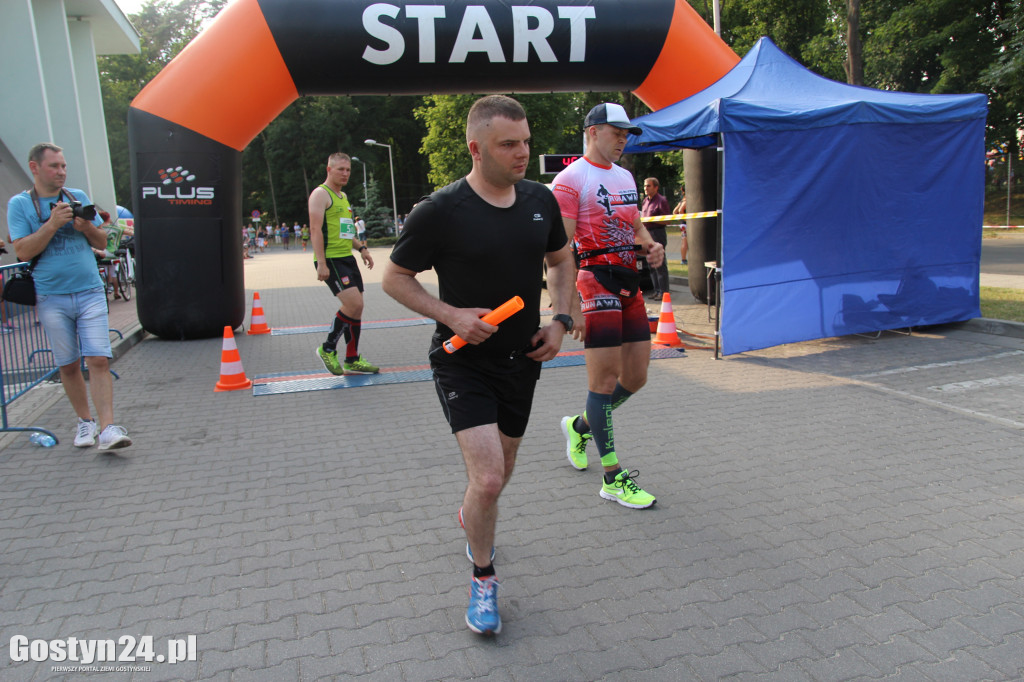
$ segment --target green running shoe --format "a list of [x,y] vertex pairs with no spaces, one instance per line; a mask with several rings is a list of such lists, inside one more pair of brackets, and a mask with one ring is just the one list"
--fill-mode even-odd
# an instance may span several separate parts
[[343,366],[345,374],[375,374],[380,372],[379,367],[375,366],[364,360],[364,359],[361,355],[355,360],[350,362],[348,361],[344,362]]
[[317,355],[321,360],[326,368],[331,374],[338,375],[345,374],[338,359],[337,353],[336,351],[330,352],[324,350],[322,346],[318,346],[316,350]]
[[613,500],[624,506],[634,509],[641,509],[653,506],[656,502],[656,498],[640,488],[634,483],[634,478],[638,476],[638,470],[632,473],[625,469],[615,476],[614,483],[603,482],[602,488],[600,492],[601,497],[608,500]]
[[578,415],[576,416],[565,416],[561,421],[561,427],[566,440],[566,448],[567,456],[572,466],[576,469],[581,471],[587,469],[588,463],[586,452],[587,443],[592,439],[592,434],[588,433],[584,434],[580,434],[573,428],[573,424]]

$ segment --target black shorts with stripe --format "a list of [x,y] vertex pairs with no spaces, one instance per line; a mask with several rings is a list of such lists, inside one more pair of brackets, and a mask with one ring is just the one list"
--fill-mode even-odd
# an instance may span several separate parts
[[[326,283],[336,297],[344,289],[356,287],[361,293],[365,290],[359,267],[354,256],[349,256],[338,258],[327,258],[326,263],[330,273]],[[314,260],[314,268],[318,267]]]
[[518,353],[515,357],[484,357],[460,358],[457,353],[448,356],[440,345],[440,340],[435,338],[430,356],[435,387],[444,413],[453,433],[477,426],[496,424],[500,432],[511,438],[521,438],[526,431],[536,384],[540,376],[541,364]]

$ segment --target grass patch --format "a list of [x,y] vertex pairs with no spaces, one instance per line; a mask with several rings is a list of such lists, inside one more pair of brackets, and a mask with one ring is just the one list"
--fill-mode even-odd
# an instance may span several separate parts
[[[1007,220],[1006,188],[998,189],[986,185],[984,215],[984,224],[991,225],[1005,225]],[[1019,184],[1014,187],[1010,201],[1010,211],[1009,220],[1011,225],[1024,225],[1024,185]]]
[[980,297],[982,316],[988,318],[1020,322],[1024,322],[1024,290],[1006,288],[986,287],[980,287]]
[[678,261],[670,261],[668,263],[668,269],[670,276],[677,276],[688,277],[688,265],[683,265]]
[[1016,228],[1006,228],[1002,229],[983,229],[983,238],[987,239],[991,238],[996,239],[1014,235],[1024,235],[1024,229]]

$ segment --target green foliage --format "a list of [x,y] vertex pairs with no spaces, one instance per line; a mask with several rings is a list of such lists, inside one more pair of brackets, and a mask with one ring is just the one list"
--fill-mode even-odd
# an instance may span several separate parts
[[[540,176],[539,159],[540,154],[563,154],[583,152],[582,124],[585,114],[596,104],[604,101],[623,102],[631,116],[646,113],[648,109],[628,93],[554,93],[513,95],[526,110],[531,133],[531,155],[526,178],[549,183],[553,176]],[[472,165],[465,138],[465,125],[470,107],[481,95],[460,95],[432,95],[423,99],[423,105],[415,110],[415,116],[426,124],[427,131],[421,150],[429,159],[429,171],[428,178],[435,189],[447,185],[470,172]]]
[[426,125],[427,132],[423,139],[420,151],[427,156],[429,163],[428,179],[435,189],[442,187],[469,173],[472,166],[465,139],[465,123],[470,107],[477,97],[473,95],[431,95],[423,98],[423,105],[415,110],[414,115]]
[[394,236],[393,226],[394,222],[394,211],[390,201],[382,201],[379,183],[375,179],[368,181],[365,204],[353,209],[355,214],[361,216],[366,224],[366,230],[368,238],[377,239],[387,238],[389,236]]
[[981,81],[996,94],[995,101],[1003,114],[998,122],[989,119],[992,128],[991,141],[1008,141],[1011,154],[1016,154],[1020,149],[1017,131],[1024,127],[1024,0],[1014,0],[1006,13],[1006,18],[1000,22],[997,29],[1002,39],[996,58],[987,67],[981,75]]

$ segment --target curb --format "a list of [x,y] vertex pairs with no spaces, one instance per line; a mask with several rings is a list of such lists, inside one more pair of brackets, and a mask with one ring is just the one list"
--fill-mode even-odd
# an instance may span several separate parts
[[122,332],[122,337],[111,344],[112,357],[111,360],[112,363],[129,351],[133,347],[143,340],[149,334],[141,326],[141,324],[137,323],[126,332]]
[[968,331],[1008,337],[1024,339],[1024,323],[988,318],[976,318],[954,324],[959,328]]

